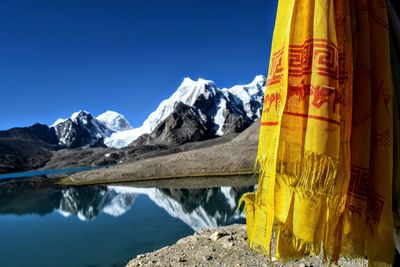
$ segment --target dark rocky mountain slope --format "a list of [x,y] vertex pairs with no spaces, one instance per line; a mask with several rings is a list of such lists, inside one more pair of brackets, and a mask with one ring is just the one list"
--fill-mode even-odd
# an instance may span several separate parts
[[157,126],[151,134],[145,134],[141,136],[130,145],[158,144],[179,145],[189,142],[200,141],[214,137],[214,136],[201,118],[197,110],[180,102],[175,107],[173,113],[170,115]]
[[89,113],[84,111],[76,112],[71,118],[57,124],[53,127],[55,131],[59,144],[72,149],[75,148],[87,146],[94,147],[105,147],[104,142],[104,138],[110,130],[105,126],[101,124]]
[[4,173],[21,171],[34,169],[42,167],[52,156],[52,150],[58,149],[57,140],[54,130],[45,125],[40,124],[36,124],[32,126],[21,128],[15,128],[4,131],[0,131],[0,173]]

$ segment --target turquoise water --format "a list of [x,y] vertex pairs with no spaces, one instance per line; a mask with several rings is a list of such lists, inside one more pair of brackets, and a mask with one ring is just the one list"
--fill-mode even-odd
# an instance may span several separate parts
[[45,175],[60,174],[64,174],[80,172],[85,171],[108,167],[106,166],[92,166],[90,167],[80,167],[74,168],[56,169],[52,169],[35,171],[31,171],[12,173],[4,174],[0,174],[0,179],[5,179],[18,178],[29,177]]
[[114,187],[97,186],[70,188],[60,188],[49,186],[38,186],[28,182],[0,183],[0,266],[76,266],[123,266],[136,255],[152,251],[174,243],[181,238],[203,229],[244,221],[236,211],[235,204],[242,193],[253,190],[251,188],[234,188],[230,187],[195,189],[167,189],[124,187],[120,186]]

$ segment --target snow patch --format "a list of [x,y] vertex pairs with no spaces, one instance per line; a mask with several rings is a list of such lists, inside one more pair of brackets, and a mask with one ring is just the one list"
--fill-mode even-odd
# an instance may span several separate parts
[[108,137],[104,138],[104,142],[108,147],[119,148],[125,147],[127,146],[134,141],[140,136],[143,134],[148,133],[142,127],[140,128],[136,128],[128,130],[113,133]]
[[51,125],[50,126],[50,127],[54,127],[59,124],[64,122],[68,119],[64,119],[60,118],[58,119]]
[[125,117],[125,116],[117,112],[108,110],[95,118],[109,129],[115,132],[127,130],[131,129],[132,127],[129,122]]
[[216,133],[218,136],[222,136],[224,134],[222,129],[225,123],[226,117],[225,119],[224,114],[226,111],[226,101],[223,97],[220,101],[217,112],[214,118],[214,122],[218,127]]
[[[83,115],[89,115],[89,112],[88,112],[84,110],[79,110],[81,111],[75,112],[70,116],[70,118],[73,122],[77,123],[79,118]],[[87,122],[86,119],[85,122]]]

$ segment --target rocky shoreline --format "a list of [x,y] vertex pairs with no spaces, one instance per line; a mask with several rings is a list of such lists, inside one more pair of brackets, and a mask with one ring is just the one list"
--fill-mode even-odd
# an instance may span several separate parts
[[[216,229],[206,230],[184,238],[180,240],[175,244],[150,253],[139,255],[128,263],[125,267],[158,266],[195,266],[199,267],[204,266],[274,266],[322,266],[321,257],[306,257],[300,260],[286,262],[284,264],[277,261],[271,261],[262,255],[254,253],[248,249],[245,225],[238,224],[222,227]],[[357,260],[341,259],[338,266],[368,266],[367,260]]]

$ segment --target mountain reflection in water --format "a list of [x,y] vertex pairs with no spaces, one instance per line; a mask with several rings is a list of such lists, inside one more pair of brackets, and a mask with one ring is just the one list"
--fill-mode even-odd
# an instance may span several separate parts
[[236,206],[242,194],[246,192],[253,191],[254,187],[228,187],[193,189],[174,189],[140,188],[125,186],[92,186],[63,188],[51,186],[38,186],[29,182],[20,182],[0,185],[0,214],[25,215],[32,214],[45,215],[57,212],[66,217],[76,216],[83,221],[93,221],[101,212],[116,217],[121,216],[135,205],[135,199],[140,195],[145,195],[158,206],[163,209],[171,216],[179,219],[195,231],[229,224],[241,218]]

